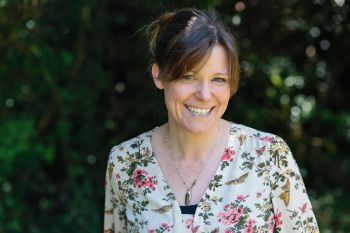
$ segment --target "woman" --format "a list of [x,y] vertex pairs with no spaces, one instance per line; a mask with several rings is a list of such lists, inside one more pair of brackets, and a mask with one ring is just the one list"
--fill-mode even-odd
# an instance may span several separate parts
[[175,12],[164,14],[149,26],[150,48],[153,60],[151,71],[156,87],[164,91],[165,102],[168,114],[168,122],[163,125],[114,147],[110,154],[106,177],[105,232],[273,232],[318,232],[318,227],[297,166],[286,143],[279,137],[221,119],[231,98],[237,91],[239,75],[239,64],[234,38],[214,13],[192,9],[183,9]]

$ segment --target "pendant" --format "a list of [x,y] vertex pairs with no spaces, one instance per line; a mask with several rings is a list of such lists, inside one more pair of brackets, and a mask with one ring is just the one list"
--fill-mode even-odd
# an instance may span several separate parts
[[188,190],[185,195],[185,204],[186,206],[190,204],[191,198],[191,194],[190,190]]

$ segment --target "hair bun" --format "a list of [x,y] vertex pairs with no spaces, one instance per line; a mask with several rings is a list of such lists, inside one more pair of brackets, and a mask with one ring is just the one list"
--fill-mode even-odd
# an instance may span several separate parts
[[170,12],[166,13],[160,16],[159,19],[160,26],[163,26],[170,22],[172,20],[176,13],[174,12]]
[[158,39],[160,34],[161,28],[168,24],[173,18],[174,17],[176,13],[174,12],[170,12],[162,15],[156,20],[151,23],[148,27],[147,29],[147,33],[149,40],[149,50],[153,58],[154,56],[155,58],[155,50]]

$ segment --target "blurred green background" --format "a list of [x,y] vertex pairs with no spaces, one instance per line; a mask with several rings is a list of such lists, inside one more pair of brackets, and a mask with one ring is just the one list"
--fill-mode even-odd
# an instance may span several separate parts
[[233,98],[225,115],[226,119],[280,135],[288,142],[300,167],[322,232],[350,232],[350,98],[349,83],[350,63],[350,40],[349,0],[288,0],[248,0],[242,1],[220,0],[204,1],[126,0],[0,0],[0,229],[0,233],[23,233],[102,232],[104,192],[104,178],[108,153],[112,146],[164,122],[166,115],[162,94],[155,89],[148,72],[149,62],[146,42],[144,36],[144,26],[166,11],[182,7],[192,7],[217,10],[238,38],[242,71],[240,89],[237,95]]

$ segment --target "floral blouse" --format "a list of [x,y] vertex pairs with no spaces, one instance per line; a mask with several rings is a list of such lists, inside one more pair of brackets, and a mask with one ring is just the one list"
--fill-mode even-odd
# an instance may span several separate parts
[[155,233],[168,232],[182,233],[191,232],[255,233],[284,232],[303,232],[307,233],[320,232],[297,165],[287,145],[280,137],[253,129],[239,124],[231,123],[230,136],[227,145],[215,174],[199,203],[194,215],[182,215],[179,204],[171,190],[152,151],[151,140],[153,131],[146,132],[113,148],[110,152],[106,176],[106,193],[104,219],[104,233],[139,232]]

